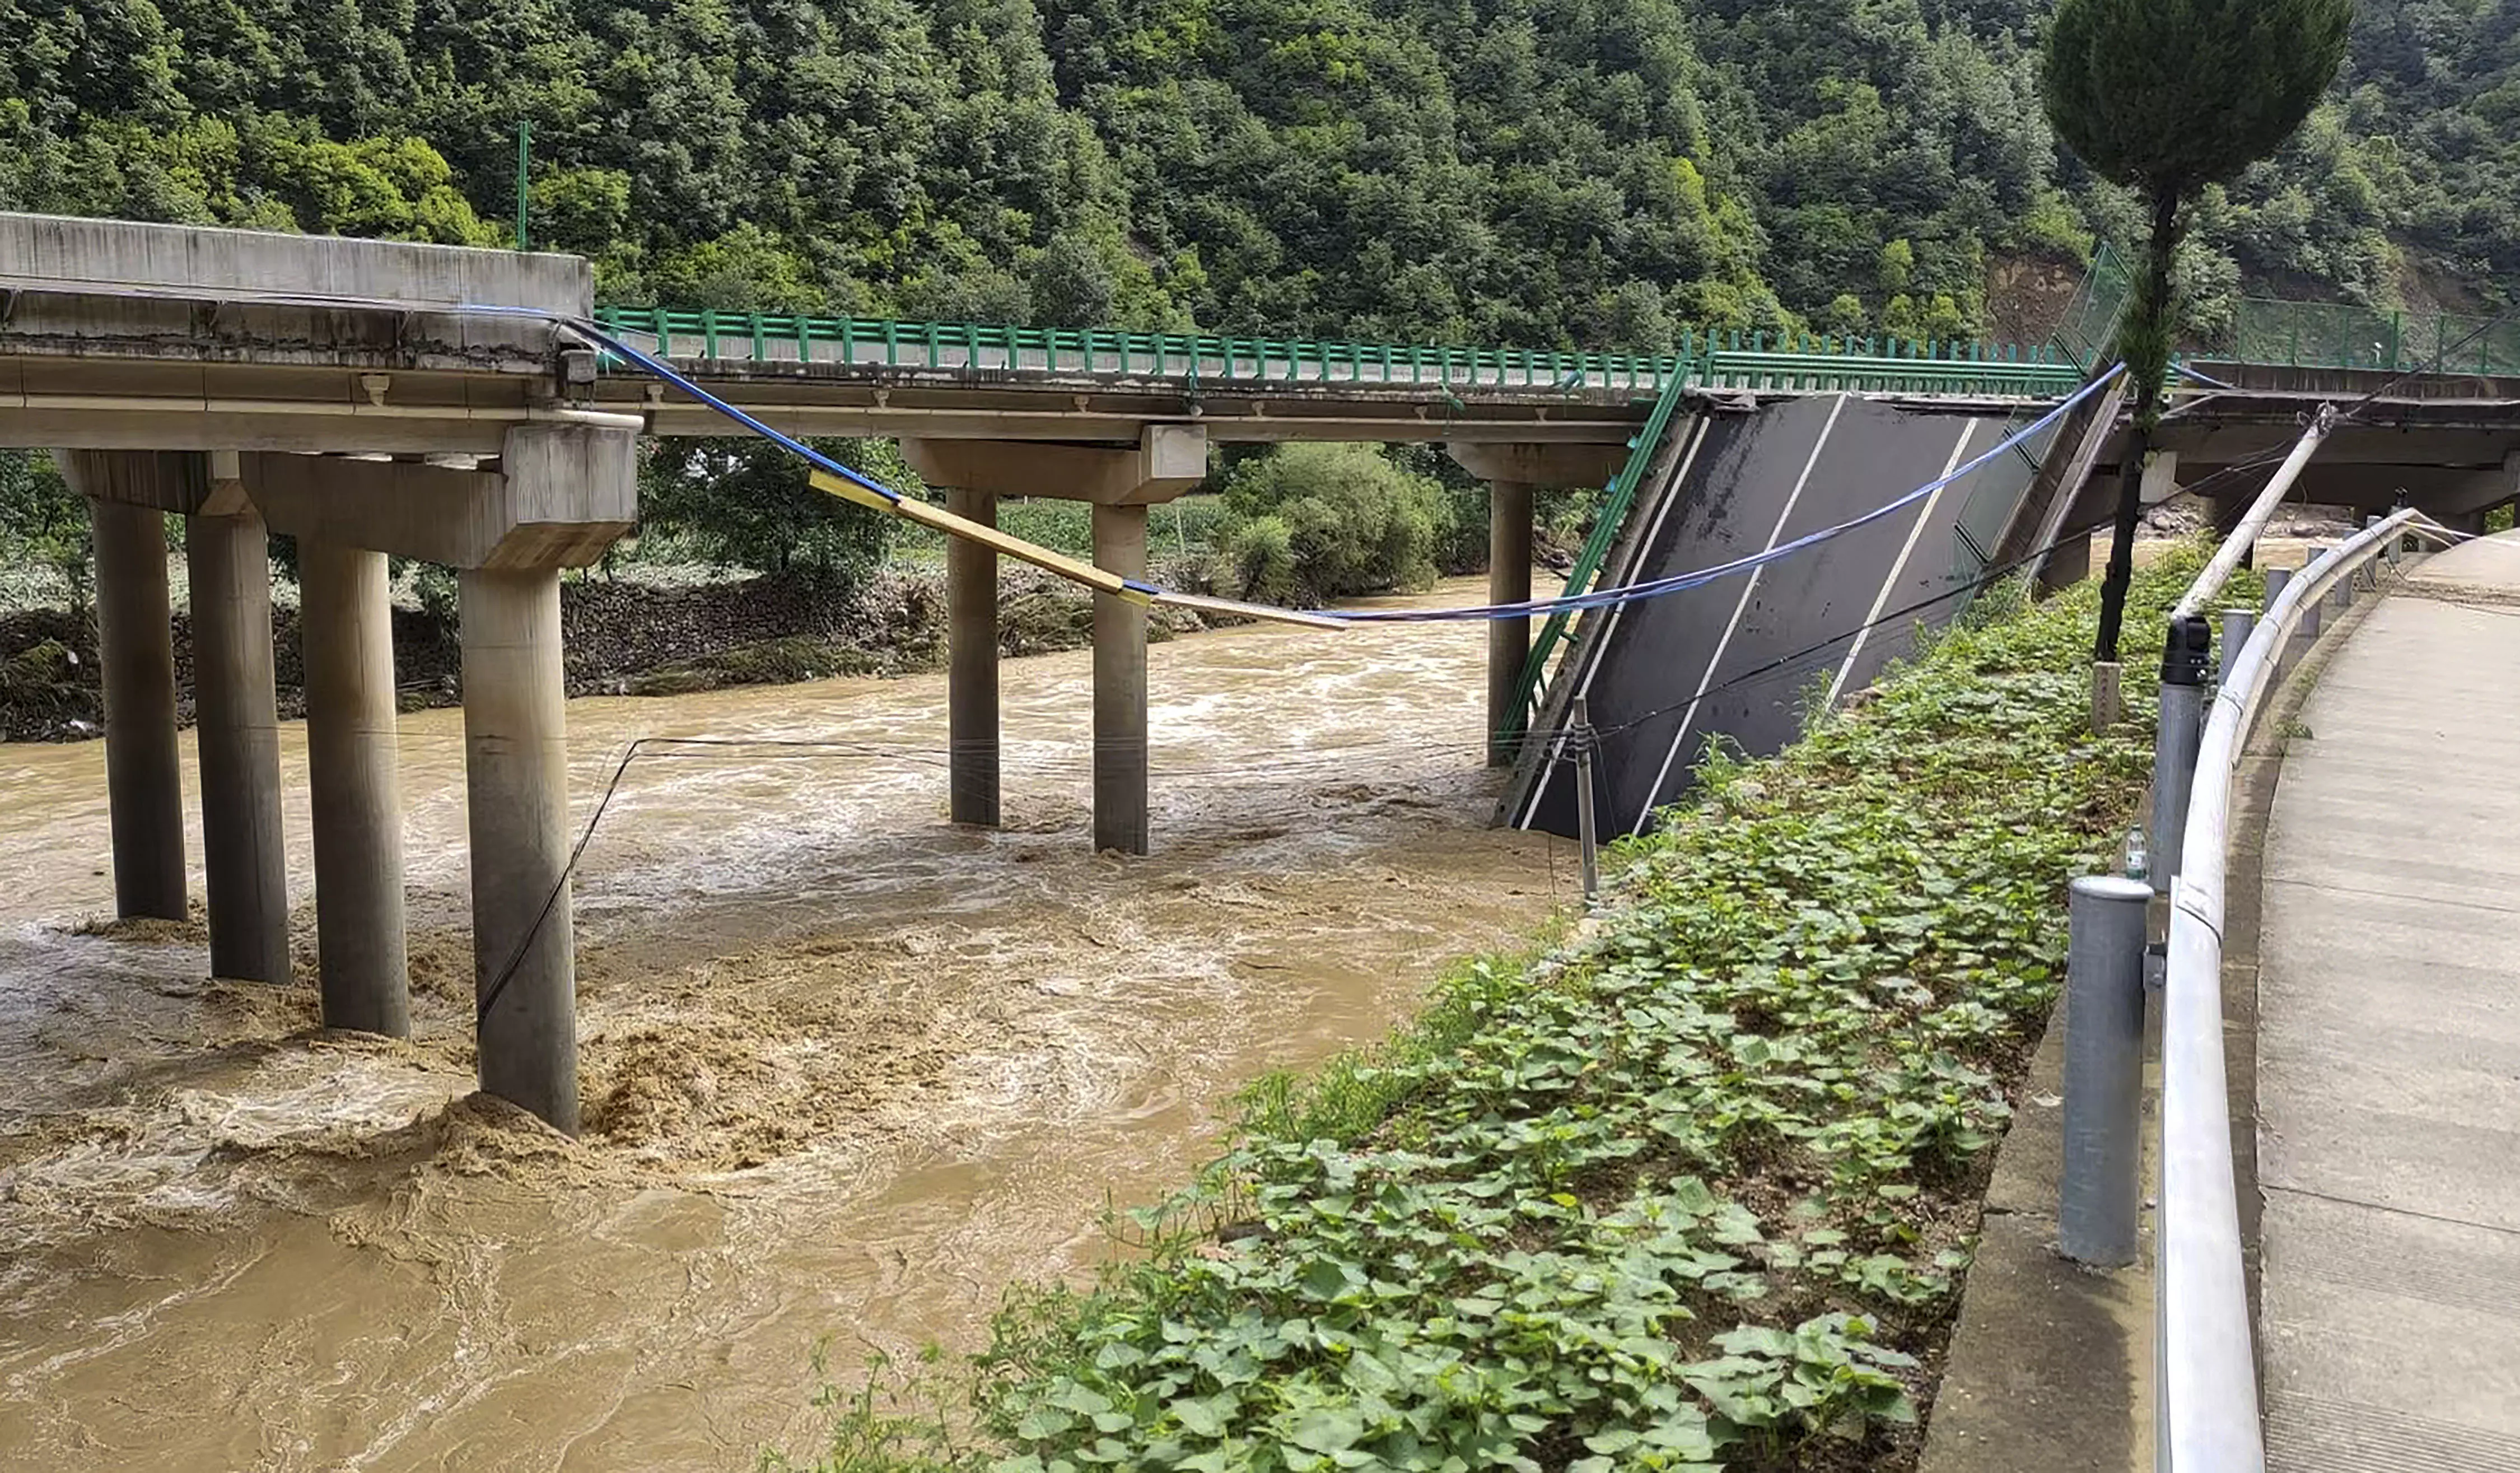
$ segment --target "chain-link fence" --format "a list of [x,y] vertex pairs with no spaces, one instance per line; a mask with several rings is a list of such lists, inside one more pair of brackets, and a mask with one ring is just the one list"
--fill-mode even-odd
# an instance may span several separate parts
[[2131,292],[2131,277],[2125,261],[2105,240],[2098,245],[2085,278],[2055,329],[2051,340],[2069,358],[2088,372],[2097,366],[2113,346],[2118,320]]

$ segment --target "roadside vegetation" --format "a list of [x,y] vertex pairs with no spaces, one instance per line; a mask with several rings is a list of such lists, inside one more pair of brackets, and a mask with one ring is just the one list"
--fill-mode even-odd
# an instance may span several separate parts
[[[1131,1249],[1091,1287],[1018,1290],[973,1367],[968,1413],[896,1413],[873,1391],[833,1397],[838,1432],[822,1468],[1310,1470],[1336,1469],[1807,1470],[1910,1466],[1971,1249],[1992,1153],[2062,979],[2065,882],[2111,858],[2146,781],[2144,713],[2107,737],[2089,735],[2084,673],[2097,593],[2090,583],[2036,607],[2002,590],[1880,687],[1773,760],[1709,755],[1692,798],[1613,858],[1614,884],[1588,921],[1527,958],[1479,960],[1450,972],[1414,1027],[1304,1078],[1259,1082],[1225,1154],[1177,1196],[1114,1222]],[[2135,628],[2153,628],[2203,557],[2187,544],[2135,579]],[[2149,691],[2151,672],[2129,666],[2127,690]]]

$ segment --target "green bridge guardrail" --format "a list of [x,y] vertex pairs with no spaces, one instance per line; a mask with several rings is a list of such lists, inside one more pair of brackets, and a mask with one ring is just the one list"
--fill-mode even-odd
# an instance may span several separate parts
[[2050,346],[1833,338],[1687,332],[1676,354],[1628,354],[1136,333],[610,306],[595,314],[608,331],[653,338],[662,356],[739,363],[826,363],[929,371],[1146,376],[1205,380],[1659,393],[1675,382],[1737,389],[1907,392],[2038,397],[2070,390],[2070,364]]
[[[1563,597],[1576,597],[1587,591],[1623,527],[1644,477],[1648,474],[1686,385],[1677,378],[1658,396],[1643,427],[1629,441],[1630,455],[1608,486],[1592,529],[1567,577]],[[1550,659],[1573,619],[1570,610],[1552,610],[1532,643],[1516,684],[1514,696],[1497,737],[1502,742],[1516,742],[1527,729]]]
[[[2351,303],[2309,303],[2247,297],[2236,303],[2229,357],[2254,365],[2489,376],[2520,375],[2520,322],[2466,315],[2378,309]],[[2211,359],[2222,355],[2207,352],[2190,356]]]

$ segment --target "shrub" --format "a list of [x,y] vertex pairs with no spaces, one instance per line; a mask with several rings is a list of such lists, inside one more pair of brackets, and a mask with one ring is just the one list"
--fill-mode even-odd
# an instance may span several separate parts
[[1435,550],[1444,513],[1441,490],[1434,479],[1406,471],[1370,446],[1319,443],[1294,445],[1244,463],[1230,475],[1224,493],[1230,519],[1220,538],[1224,554],[1218,584],[1248,599],[1315,601],[1427,585],[1436,577]]

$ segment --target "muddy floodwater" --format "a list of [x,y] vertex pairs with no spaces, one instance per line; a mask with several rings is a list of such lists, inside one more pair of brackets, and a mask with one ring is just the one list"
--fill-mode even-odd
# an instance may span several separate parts
[[[1152,858],[1127,861],[1088,853],[1089,656],[1081,652],[1004,663],[1006,829],[978,834],[946,826],[942,676],[572,702],[568,714],[578,822],[633,737],[674,736],[834,744],[668,748],[634,762],[587,852],[576,889],[585,1135],[573,1142],[472,1096],[460,711],[415,713],[401,726],[417,1039],[401,1044],[316,1029],[302,730],[283,731],[300,978],[289,989],[209,980],[199,923],[112,926],[102,744],[0,747],[0,1467],[648,1470],[748,1467],[761,1447],[812,1451],[815,1343],[847,1367],[872,1350],[972,1349],[1010,1280],[1083,1275],[1105,1248],[1097,1214],[1160,1194],[1206,1157],[1238,1084],[1387,1031],[1446,960],[1521,934],[1572,891],[1564,843],[1485,828],[1498,782],[1479,766],[1483,630],[1436,623],[1339,635],[1246,627],[1159,645],[1152,652]],[[1476,603],[1478,585],[1455,581],[1429,600]]]

